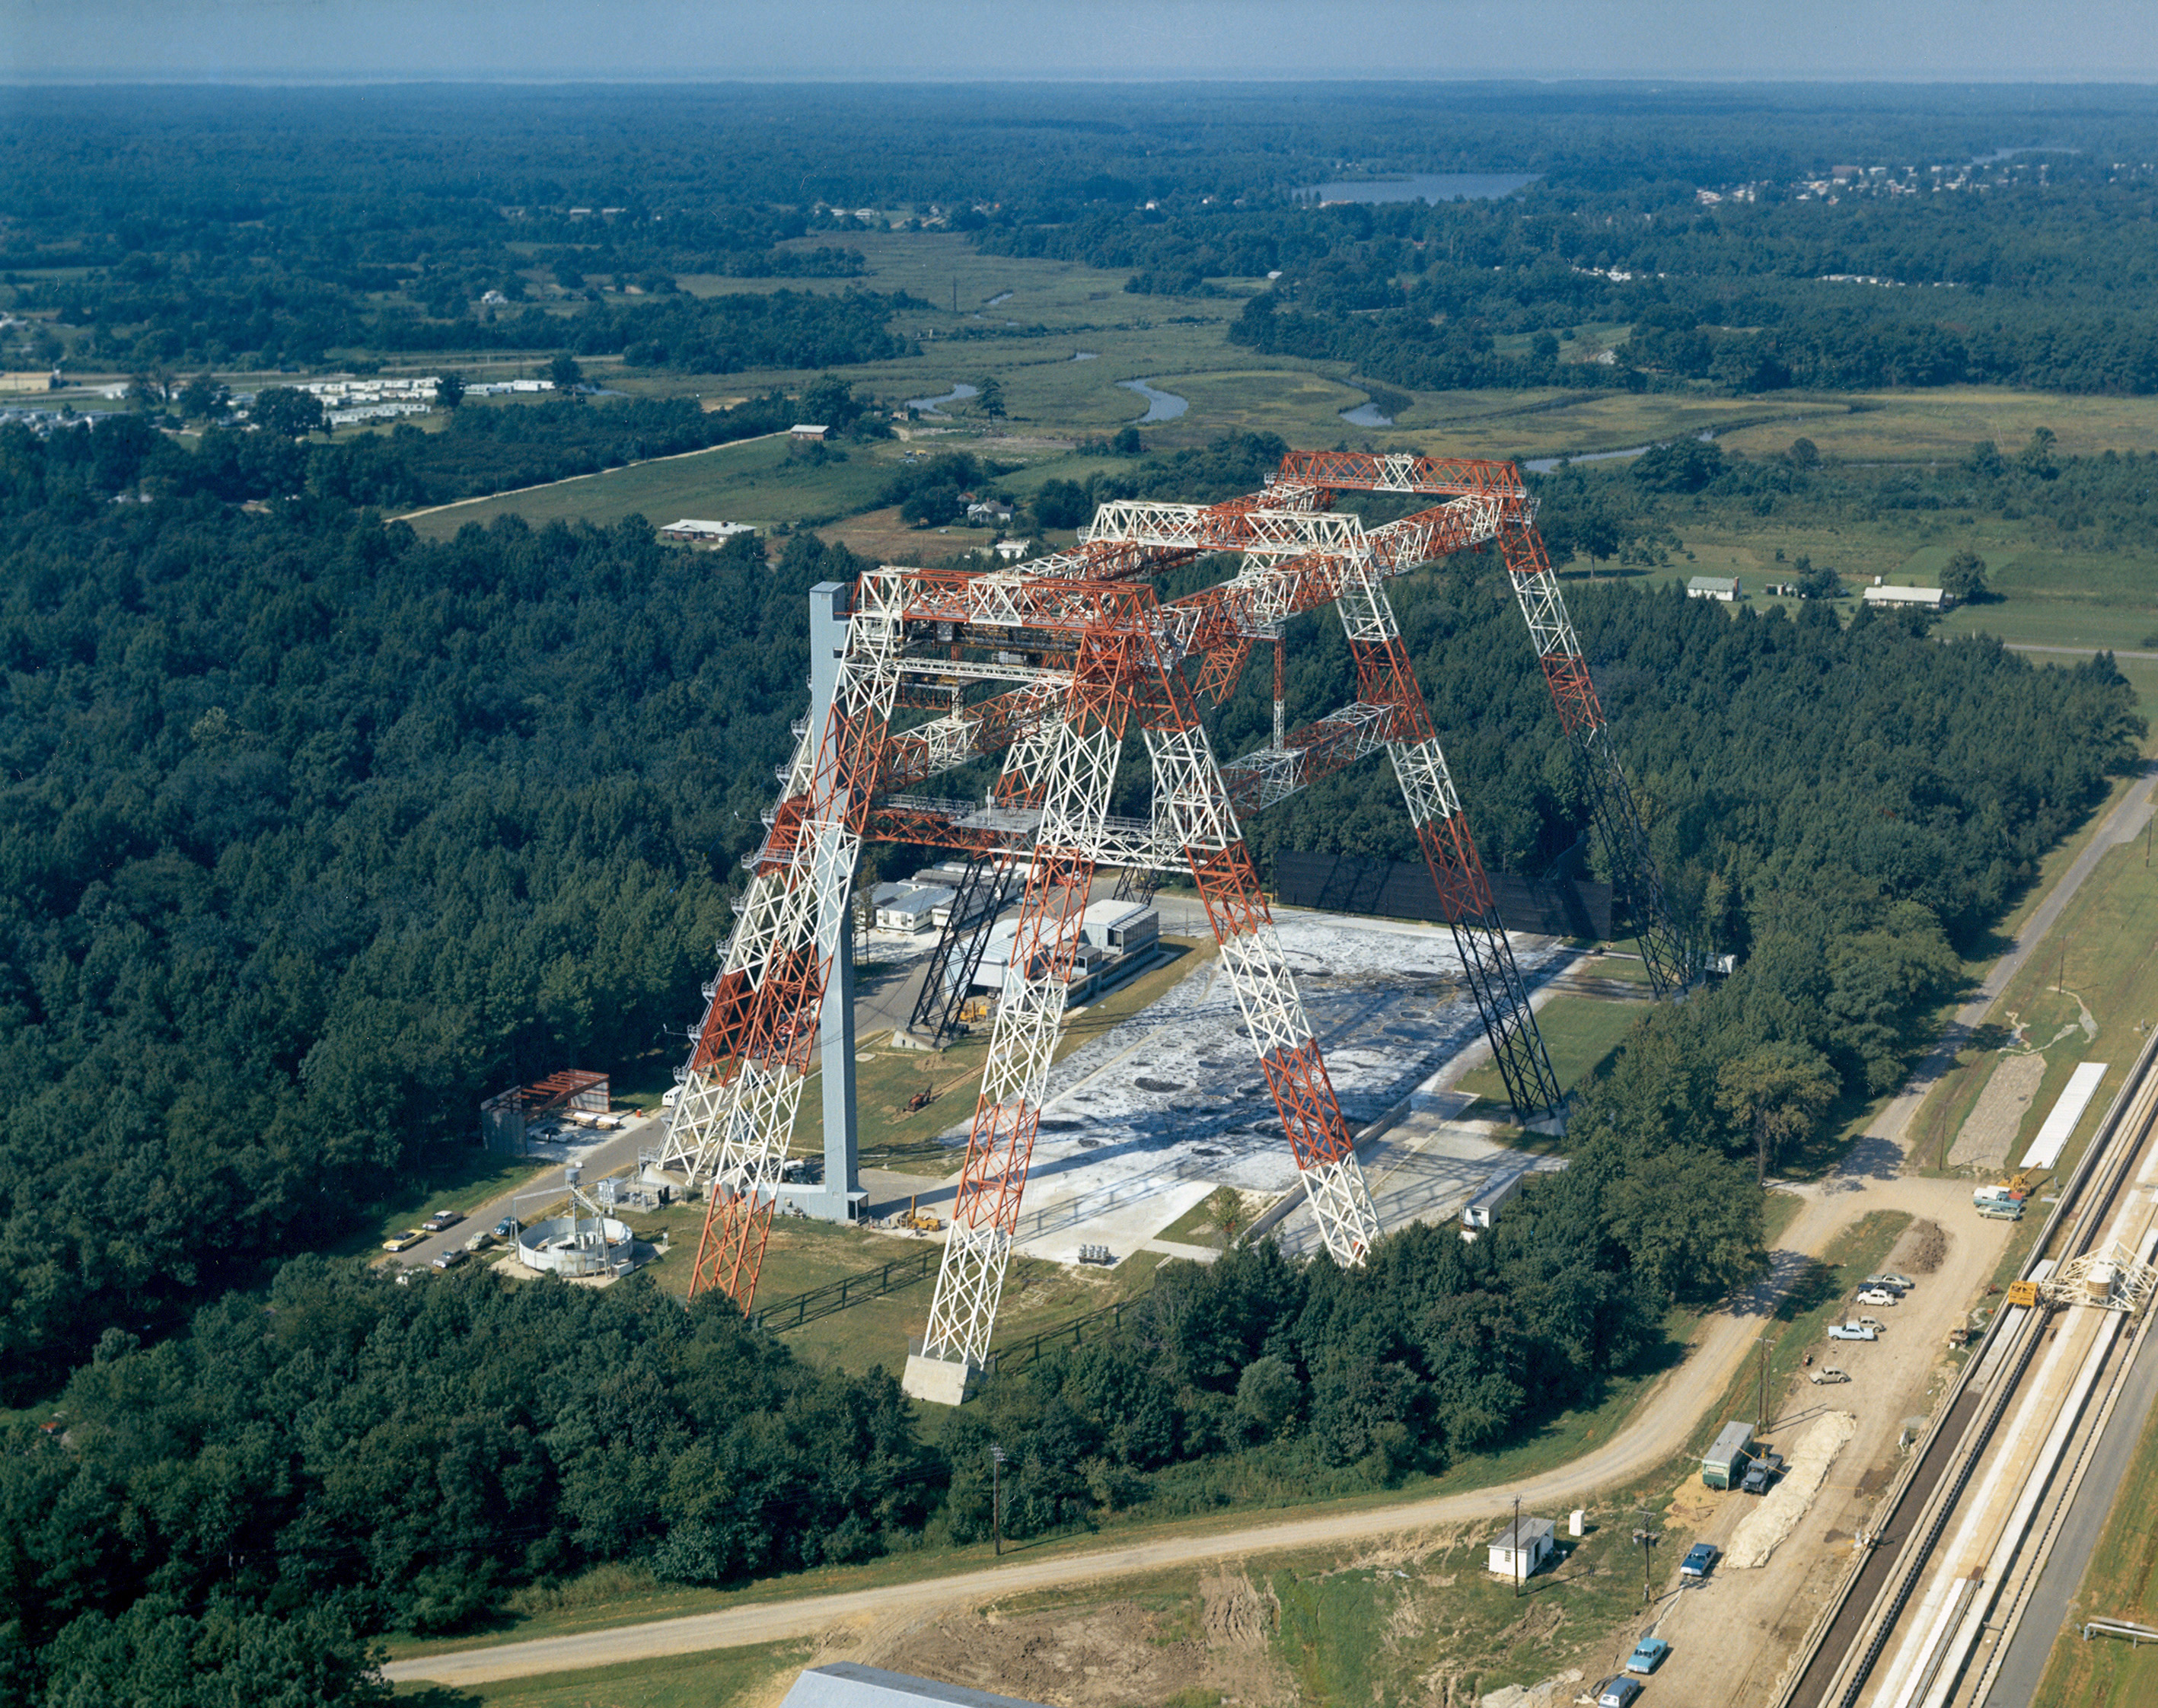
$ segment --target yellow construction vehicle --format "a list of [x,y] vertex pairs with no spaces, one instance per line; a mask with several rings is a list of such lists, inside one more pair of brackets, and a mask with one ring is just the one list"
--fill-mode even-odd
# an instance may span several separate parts
[[911,1196],[908,1210],[899,1217],[901,1226],[922,1232],[934,1232],[942,1231],[942,1224],[934,1213],[921,1210],[918,1207],[918,1199]]

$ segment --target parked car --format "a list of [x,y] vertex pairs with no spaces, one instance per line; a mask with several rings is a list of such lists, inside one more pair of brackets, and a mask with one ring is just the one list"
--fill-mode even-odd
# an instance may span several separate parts
[[1625,1664],[1628,1672],[1652,1674],[1667,1657],[1670,1649],[1670,1644],[1660,1638],[1651,1636],[1644,1638],[1635,1648]]
[[441,1252],[431,1260],[431,1267],[439,1270],[447,1270],[464,1262],[467,1254],[462,1248],[453,1247]]
[[421,1244],[428,1236],[428,1231],[419,1229],[410,1229],[385,1242],[383,1250],[391,1252],[402,1252]]
[[1720,1550],[1714,1545],[1700,1541],[1693,1545],[1684,1557],[1680,1568],[1681,1576],[1704,1580],[1712,1571],[1720,1556]]
[[1884,1287],[1868,1287],[1857,1292],[1855,1299],[1856,1303],[1873,1307],[1893,1306],[1900,1303],[1900,1295],[1893,1290]]
[[464,1243],[463,1250],[468,1253],[478,1253],[490,1248],[496,1241],[496,1236],[491,1232],[483,1230],[472,1235]]
[[1851,1379],[1848,1373],[1839,1367],[1825,1366],[1821,1369],[1810,1373],[1810,1380],[1815,1385],[1833,1385],[1849,1382]]
[[436,1210],[423,1225],[431,1231],[441,1231],[463,1220],[463,1212],[452,1209]]
[[1877,1334],[1885,1332],[1886,1324],[1877,1318],[1868,1315],[1861,1315],[1856,1319],[1861,1327],[1871,1329]]
[[1911,1290],[1914,1284],[1909,1278],[1892,1272],[1884,1272],[1867,1276],[1861,1284],[1865,1288],[1886,1287],[1900,1293]]
[[1845,1322],[1830,1325],[1826,1330],[1827,1337],[1831,1339],[1855,1341],[1872,1341],[1878,1338],[1877,1327],[1856,1322]]
[[498,1239],[507,1240],[512,1237],[515,1232],[517,1225],[513,1218],[504,1217],[495,1225],[493,1232]]
[[1598,1687],[1594,1699],[1598,1708],[1629,1708],[1643,1695],[1643,1686],[1634,1679],[1621,1674],[1606,1680]]

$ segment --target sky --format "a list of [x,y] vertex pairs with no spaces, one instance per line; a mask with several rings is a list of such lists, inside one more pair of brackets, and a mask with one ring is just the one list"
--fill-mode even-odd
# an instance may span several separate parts
[[2158,3],[2145,0],[1544,0],[1505,6],[1485,0],[0,0],[0,81],[756,80],[803,81],[1521,77],[1776,80],[2158,82]]

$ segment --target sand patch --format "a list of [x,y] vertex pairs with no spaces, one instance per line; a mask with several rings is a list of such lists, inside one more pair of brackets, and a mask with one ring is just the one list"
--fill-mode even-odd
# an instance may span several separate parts
[[1950,1167],[1998,1168],[2004,1165],[2045,1073],[2044,1056],[2036,1053],[2002,1055],[1960,1130],[1947,1158]]
[[1757,1568],[1765,1564],[1777,1546],[1789,1535],[1810,1508],[1835,1458],[1858,1427],[1856,1417],[1846,1412],[1832,1412],[1815,1420],[1794,1448],[1784,1475],[1767,1496],[1739,1523],[1727,1549],[1725,1565],[1739,1569]]

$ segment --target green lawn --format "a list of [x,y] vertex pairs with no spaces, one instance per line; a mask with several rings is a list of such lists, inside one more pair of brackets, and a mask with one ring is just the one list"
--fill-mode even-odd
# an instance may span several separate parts
[[[1611,1055],[1636,1020],[1651,1004],[1563,994],[1556,995],[1537,1011],[1537,1024],[1562,1090],[1570,1096]],[[1495,1066],[1487,1063],[1460,1078],[1458,1088],[1497,1106],[1505,1103],[1505,1088]]]
[[[2043,1047],[2047,1067],[2011,1153],[2011,1162],[2035,1135],[2075,1066],[2085,1060],[2104,1060],[2109,1067],[2062,1158],[2061,1172],[2071,1168],[2119,1090],[2152,1021],[2158,1021],[2158,866],[2147,865],[2141,841],[2108,852],[2063,913],[2047,943],[2012,978],[1993,1010],[1990,1024],[1931,1093],[1912,1125],[1911,1157],[1922,1166],[1940,1167],[1995,1063],[2007,1029],[2021,1021],[2029,1043]],[[2086,1007],[2099,1027],[2095,1040],[2078,1029],[2063,1038],[2056,1035],[2078,1024]]]

